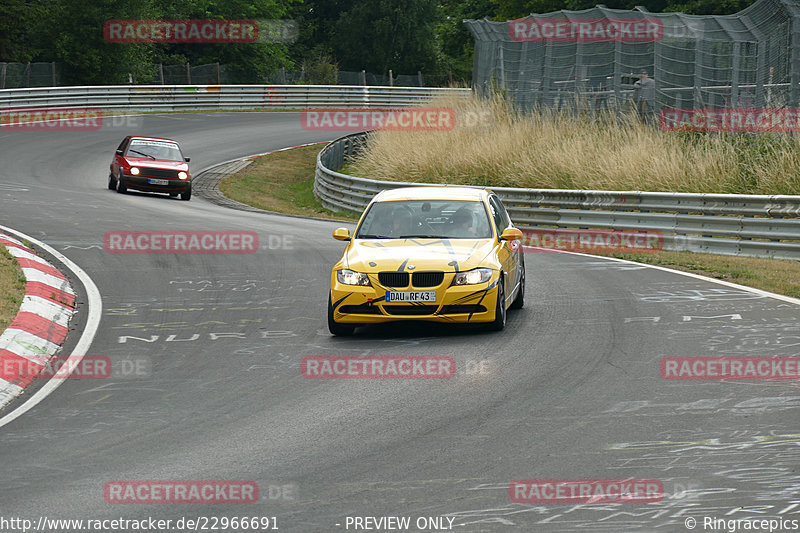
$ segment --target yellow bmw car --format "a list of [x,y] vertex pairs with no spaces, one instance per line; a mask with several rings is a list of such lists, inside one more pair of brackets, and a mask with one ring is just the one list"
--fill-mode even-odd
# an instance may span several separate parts
[[401,320],[486,324],[495,331],[504,329],[507,308],[521,308],[524,302],[525,270],[521,244],[522,232],[514,227],[501,201],[492,191],[463,187],[410,187],[383,191],[376,195],[364,211],[352,236],[345,227],[333,231],[333,238],[348,242],[343,254],[332,270],[328,309],[329,331],[335,335],[351,335],[356,326]]

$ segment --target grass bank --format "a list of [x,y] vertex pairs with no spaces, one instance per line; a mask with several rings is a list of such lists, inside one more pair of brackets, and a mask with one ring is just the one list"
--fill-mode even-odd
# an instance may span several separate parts
[[707,134],[695,132],[664,132],[656,127],[642,124],[630,114],[619,120],[608,114],[592,117],[549,112],[517,113],[500,97],[485,99],[473,95],[468,99],[444,98],[433,101],[430,106],[454,108],[457,126],[449,131],[379,131],[373,134],[368,148],[347,169],[356,175],[378,179],[511,187],[753,194],[800,194],[800,137],[775,134]]
[[20,267],[15,258],[8,252],[4,246],[0,245],[0,334],[7,328],[18,312],[24,296],[26,280]]

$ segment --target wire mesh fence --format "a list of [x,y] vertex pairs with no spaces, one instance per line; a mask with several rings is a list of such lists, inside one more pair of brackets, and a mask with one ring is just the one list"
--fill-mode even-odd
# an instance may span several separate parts
[[61,79],[61,67],[58,63],[46,62],[23,63],[7,62],[0,62],[0,89],[13,88],[36,87],[54,86],[59,84]]
[[[420,72],[413,75],[395,74],[391,71],[385,74],[375,74],[364,71],[357,72],[332,70],[323,72],[287,69],[280,69],[264,75],[254,74],[243,80],[241,72],[234,74],[230,66],[224,64],[213,63],[200,65],[183,64],[179,65],[154,64],[144,69],[145,75],[136,76],[132,74],[128,77],[128,84],[201,85],[220,85],[240,83],[263,84],[353,85],[429,87],[446,85],[446,78],[425,76]],[[57,86],[61,84],[62,65],[58,63],[0,63],[0,89]]]
[[[560,11],[504,22],[470,20],[464,21],[475,39],[473,86],[480,91],[501,89],[523,108],[537,106],[561,109],[611,110],[619,113],[634,101],[655,111],[662,109],[797,107],[800,84],[800,3],[792,0],[759,0],[738,14],[722,16],[693,16],[680,13],[651,13],[641,7],[630,11],[599,7],[581,11]],[[652,80],[638,83],[643,77]]]

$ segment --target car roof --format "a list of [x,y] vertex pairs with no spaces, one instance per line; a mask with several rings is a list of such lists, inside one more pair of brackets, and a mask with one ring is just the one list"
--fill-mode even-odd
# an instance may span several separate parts
[[143,136],[130,136],[131,141],[132,140],[147,140],[156,141],[169,142],[173,143],[178,144],[178,142],[174,140],[166,138],[151,137]]
[[387,190],[382,191],[374,197],[373,202],[408,200],[455,200],[480,201],[488,197],[490,191],[478,188],[458,186],[431,186],[429,187],[406,187]]

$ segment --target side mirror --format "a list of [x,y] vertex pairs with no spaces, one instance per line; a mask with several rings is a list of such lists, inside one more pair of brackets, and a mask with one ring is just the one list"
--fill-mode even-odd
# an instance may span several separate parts
[[118,150],[120,149],[116,150],[116,155],[121,156],[123,155],[123,150]]
[[343,241],[347,241],[352,240],[348,228],[338,228],[333,231],[333,237],[337,240]]
[[499,239],[507,241],[522,240],[524,237],[522,231],[516,228],[506,228],[501,234]]
[[186,163],[190,162],[190,159],[192,158],[186,157],[184,159]]

